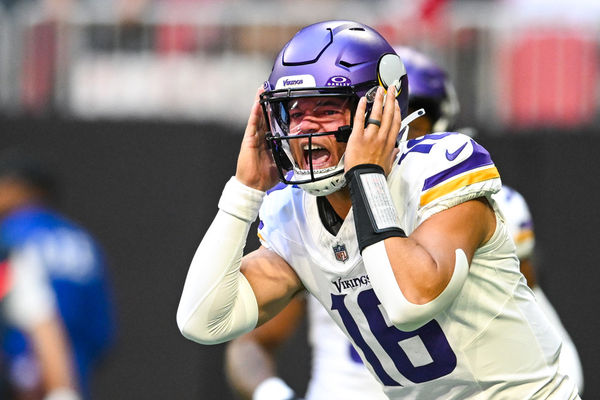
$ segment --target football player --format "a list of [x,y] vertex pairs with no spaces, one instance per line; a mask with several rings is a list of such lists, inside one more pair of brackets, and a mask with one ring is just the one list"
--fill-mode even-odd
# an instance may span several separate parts
[[[276,373],[274,352],[294,331],[305,311],[308,319],[308,338],[312,351],[312,363],[311,374],[305,400],[346,399],[386,399],[381,386],[370,374],[352,345],[318,301],[312,296],[306,297],[299,295],[280,313],[262,326],[228,343],[226,351],[226,369],[229,380],[237,391],[246,398],[256,400],[284,400],[294,398],[294,392]],[[406,47],[395,49],[403,62],[409,80],[409,113],[424,108],[425,114],[411,122],[407,135],[411,139],[433,132],[444,132],[452,129],[459,110],[459,105],[453,86],[445,72],[421,53]]]
[[504,185],[499,193],[494,196],[505,217],[506,223],[515,243],[517,255],[520,261],[520,268],[526,279],[528,285],[533,291],[540,307],[562,338],[562,350],[560,356],[559,368],[573,379],[578,388],[580,396],[583,392],[584,382],[581,362],[576,348],[570,336],[562,323],[558,314],[548,299],[538,283],[537,272],[534,261],[535,237],[532,217],[527,204],[522,195],[512,188]]
[[[305,399],[311,400],[339,398],[348,399],[370,399],[385,398],[380,387],[367,372],[352,346],[319,303],[312,297],[297,296],[281,313],[260,327],[230,342],[227,347],[226,355],[227,373],[236,390],[247,398],[283,400],[293,398],[293,391],[281,378],[277,377],[274,359],[274,350],[291,335],[303,314],[307,302],[309,333],[308,337],[312,350],[312,371]],[[460,108],[454,88],[446,72],[424,54],[407,47],[397,47],[395,52],[401,57],[409,79],[409,113],[424,108],[425,115],[411,122],[407,138],[412,139],[433,132],[443,132],[454,129],[454,123]],[[575,346],[559,319],[557,314],[536,282],[532,259],[534,240],[531,216],[524,198],[513,189],[505,186],[495,197],[504,213],[510,232],[515,242],[521,268],[541,307],[564,340],[560,363],[562,370],[573,378],[581,394],[583,386],[582,369]]]
[[[305,288],[316,297],[357,349],[362,360],[389,398],[545,398],[579,399],[574,382],[558,371],[560,340],[541,313],[519,269],[514,246],[492,195],[501,189],[499,174],[486,150],[466,135],[447,133],[434,134],[407,141],[399,141],[399,134],[412,118],[408,114],[408,82],[404,66],[392,47],[371,27],[351,21],[326,21],[303,28],[284,46],[264,87],[258,91],[242,142],[236,174],[225,186],[217,215],[201,242],[190,265],[177,313],[177,323],[184,336],[199,343],[212,344],[226,342],[268,321]],[[248,230],[260,211],[261,248],[242,257]],[[278,179],[283,183],[266,194]]]

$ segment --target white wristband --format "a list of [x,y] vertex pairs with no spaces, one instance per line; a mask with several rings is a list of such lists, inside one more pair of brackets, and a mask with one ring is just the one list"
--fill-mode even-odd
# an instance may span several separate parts
[[277,377],[270,377],[259,384],[253,393],[252,400],[289,400],[294,398],[294,392],[281,378]]
[[43,400],[81,400],[81,398],[74,389],[70,388],[60,388],[53,390],[46,395]]
[[218,204],[219,209],[229,214],[248,222],[254,222],[258,215],[259,210],[266,192],[261,191],[247,186],[238,181],[234,175],[226,184]]

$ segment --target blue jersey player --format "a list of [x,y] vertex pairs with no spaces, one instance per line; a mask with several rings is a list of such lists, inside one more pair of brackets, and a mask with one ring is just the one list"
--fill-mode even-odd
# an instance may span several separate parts
[[[0,247],[9,267],[12,283],[4,302],[4,319],[7,325],[3,333],[2,351],[9,384],[15,394],[39,393],[48,397],[51,390],[44,386],[51,375],[64,368],[71,374],[70,383],[73,389],[70,393],[64,388],[53,393],[55,399],[88,398],[91,373],[95,364],[113,342],[115,331],[112,298],[106,275],[104,258],[95,240],[80,226],[47,206],[54,187],[53,179],[38,163],[13,153],[0,158]],[[70,365],[61,367],[51,366],[43,357],[53,350],[40,349],[45,339],[36,340],[35,326],[42,326],[53,315],[60,322],[57,330],[65,335],[64,348]],[[48,355],[48,361],[57,357]]]

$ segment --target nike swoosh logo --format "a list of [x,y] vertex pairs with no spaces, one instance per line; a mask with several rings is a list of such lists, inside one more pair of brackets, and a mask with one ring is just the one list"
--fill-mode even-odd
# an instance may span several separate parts
[[456,159],[457,157],[465,147],[467,144],[468,143],[464,143],[462,146],[455,151],[451,153],[447,150],[446,151],[446,156],[447,160],[452,161]]

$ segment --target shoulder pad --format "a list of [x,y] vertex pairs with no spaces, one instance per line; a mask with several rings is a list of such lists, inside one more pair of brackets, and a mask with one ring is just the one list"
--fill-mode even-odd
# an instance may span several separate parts
[[294,201],[297,196],[301,196],[303,191],[298,187],[294,185],[288,185],[280,183],[268,190],[261,207],[259,213],[258,237],[263,245],[270,247],[267,243],[271,234],[275,231],[281,230],[282,221],[286,221],[293,220],[294,210]]
[[438,199],[467,186],[500,177],[498,172],[488,152],[471,138],[461,134],[448,134],[437,138],[433,138],[434,144],[431,151],[432,158],[421,190],[420,208]]
[[408,141],[402,149],[399,161],[402,177],[410,182],[411,190],[422,218],[465,201],[478,197],[491,195],[500,189],[500,175],[489,154],[485,149],[471,138],[462,134],[449,132],[428,135]]

